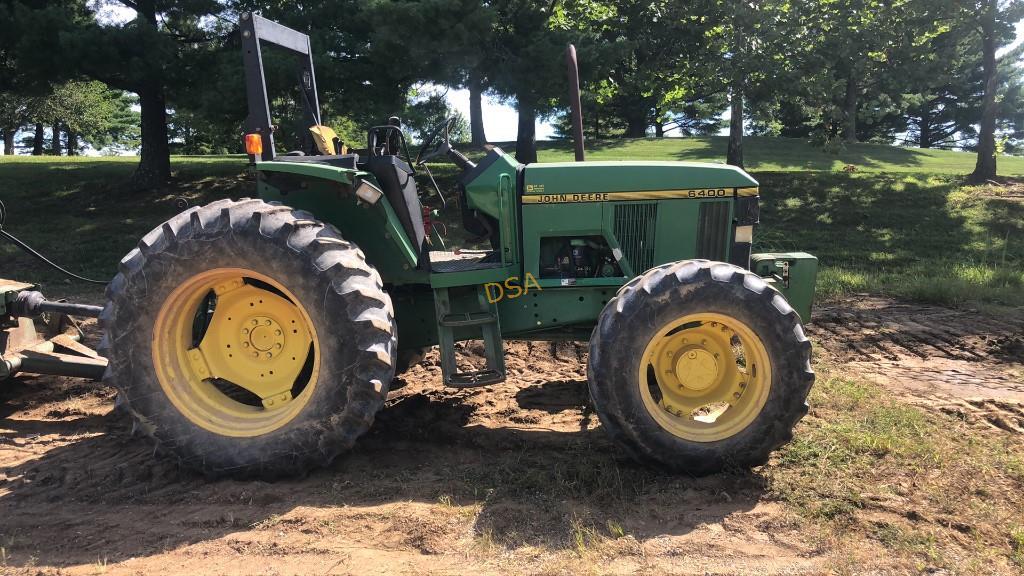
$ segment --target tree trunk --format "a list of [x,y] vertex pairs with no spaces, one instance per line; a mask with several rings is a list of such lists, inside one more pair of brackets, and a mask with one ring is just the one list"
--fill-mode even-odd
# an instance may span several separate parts
[[855,70],[851,70],[847,78],[845,95],[844,108],[843,140],[848,143],[857,143],[857,118],[858,90],[856,74]]
[[600,115],[599,111],[596,107],[593,114],[594,118],[594,122],[595,140],[601,139],[600,124]]
[[59,157],[62,153],[61,136],[61,127],[60,123],[56,123],[52,126],[51,143],[51,154]]
[[78,134],[73,130],[68,127],[66,131],[67,137],[67,156],[77,156],[79,143],[78,142]]
[[742,81],[737,79],[732,87],[730,113],[729,135],[727,151],[727,164],[743,168],[743,93]]
[[15,154],[14,146],[14,139],[16,131],[7,129],[3,129],[3,154],[9,156]]
[[997,165],[995,151],[995,132],[996,114],[995,95],[997,87],[997,71],[995,25],[995,13],[997,9],[997,0],[988,0],[986,3],[987,9],[981,18],[983,56],[984,92],[977,152],[976,168],[969,178],[975,184],[995,179],[997,174]]
[[479,79],[474,77],[470,79],[469,87],[470,95],[470,114],[471,142],[474,147],[481,147],[487,144],[482,115],[482,96],[483,90],[482,85]]
[[664,138],[664,124],[660,121],[656,120],[654,124],[655,132],[655,136],[658,138]]
[[35,123],[34,133],[32,155],[35,156],[41,156],[44,152],[44,139],[45,141],[44,127],[42,123]]
[[532,103],[526,97],[517,97],[518,123],[516,150],[516,158],[520,163],[528,164],[537,162],[536,138],[536,112]]
[[920,123],[919,124],[919,147],[924,149],[931,148],[932,144],[932,132],[931,115],[932,105],[930,101],[922,106]]
[[640,138],[645,137],[648,124],[648,120],[646,110],[641,109],[637,110],[628,110],[626,119],[627,123],[627,128],[625,136],[629,138]]
[[168,181],[171,175],[166,114],[166,104],[162,86],[151,82],[145,89],[138,92],[141,116],[141,141],[140,162],[132,178],[133,185],[138,188],[145,188],[158,186]]
[[743,106],[744,102],[745,64],[744,52],[745,46],[745,36],[738,8],[734,7],[734,11],[732,15],[732,74],[730,94],[730,112],[729,135],[727,149],[727,164],[743,168],[743,129],[744,113]]
[[[137,188],[147,188],[161,185],[170,179],[170,152],[168,140],[164,78],[158,69],[151,69],[147,77],[136,92],[139,97],[141,124],[141,141],[140,162],[132,178],[133,185]],[[158,34],[155,4],[154,0],[138,0],[136,3],[139,20],[151,28],[151,34]]]

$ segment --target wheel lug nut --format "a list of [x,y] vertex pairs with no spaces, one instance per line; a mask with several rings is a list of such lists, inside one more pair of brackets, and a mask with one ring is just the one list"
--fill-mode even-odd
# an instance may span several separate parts
[[272,353],[268,352],[266,354],[266,358],[269,359],[273,357]]
[[738,392],[737,392],[733,394],[734,398],[739,399],[741,396],[742,395]]
[[249,333],[249,329],[245,328],[242,330],[242,334],[244,335],[248,335]]
[[268,319],[265,322],[266,325],[269,326],[272,324],[272,321]]
[[279,343],[275,345],[276,349],[280,350],[282,349],[282,345]]
[[244,348],[248,348],[250,346],[249,342],[242,342],[242,347]]
[[280,330],[276,330],[275,333],[276,336],[280,336],[282,335],[282,331]]
[[253,350],[252,355],[255,358],[259,356],[258,352],[254,351]]
[[257,326],[258,324],[258,320],[255,320],[255,319],[251,321],[251,323],[253,326]]

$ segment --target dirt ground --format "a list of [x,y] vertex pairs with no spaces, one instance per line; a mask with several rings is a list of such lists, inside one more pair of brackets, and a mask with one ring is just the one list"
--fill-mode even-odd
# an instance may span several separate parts
[[[436,351],[405,375],[371,430],[354,452],[305,479],[272,483],[204,480],[160,457],[114,408],[114,392],[102,386],[63,378],[21,378],[0,386],[0,572],[89,574],[228,573],[265,574],[494,574],[498,573],[827,574],[850,552],[818,538],[784,505],[767,497],[762,475],[742,472],[699,478],[664,476],[623,459],[605,437],[587,399],[584,344],[507,342],[509,380],[499,386],[463,391],[442,389]],[[910,402],[950,413],[1000,434],[1024,434],[1024,320],[866,298],[819,308],[809,329],[818,359],[874,380]]]

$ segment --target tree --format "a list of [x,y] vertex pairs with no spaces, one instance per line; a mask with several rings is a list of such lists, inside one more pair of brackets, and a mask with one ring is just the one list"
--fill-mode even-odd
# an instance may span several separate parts
[[980,0],[968,7],[967,14],[980,31],[983,64],[984,84],[979,131],[976,167],[968,179],[973,182],[983,182],[996,179],[997,174],[996,143],[995,136],[997,117],[997,108],[996,95],[998,88],[999,62],[996,54],[999,47],[1011,38],[1012,26],[1024,16],[1024,3],[1020,0]]
[[448,104],[446,91],[438,91],[426,92],[414,89],[402,116],[404,129],[417,141],[421,142],[432,129],[446,119],[451,117],[455,118],[450,135],[452,142],[466,142],[470,140],[470,128],[465,118]]
[[491,4],[495,11],[495,42],[487,62],[492,87],[504,97],[515,102],[518,115],[516,159],[525,164],[537,162],[536,125],[537,118],[551,111],[555,100],[567,91],[563,54],[567,43],[573,36],[553,27],[552,10],[556,4],[531,0],[497,0]]
[[114,88],[134,93],[139,97],[141,142],[140,161],[132,179],[137,187],[157,186],[170,178],[170,169],[167,118],[167,92],[170,81],[196,48],[215,40],[209,33],[208,17],[220,15],[222,8],[216,0],[105,0],[135,11],[135,18],[125,23],[100,23],[95,17],[94,4],[79,0],[48,3],[30,3],[23,0],[5,0],[15,32],[18,69],[38,82],[68,79],[83,75],[100,81]]
[[28,100],[15,94],[7,92],[0,92],[0,133],[2,133],[3,149],[3,155],[13,155],[15,135],[29,119],[29,111]]

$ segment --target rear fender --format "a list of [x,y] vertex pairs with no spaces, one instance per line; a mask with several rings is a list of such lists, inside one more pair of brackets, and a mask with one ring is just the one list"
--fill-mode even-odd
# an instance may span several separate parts
[[401,283],[422,281],[421,276],[428,276],[427,272],[417,270],[420,253],[404,230],[387,197],[383,195],[372,205],[358,199],[354,192],[356,185],[363,179],[379,187],[374,175],[360,170],[319,163],[279,162],[260,162],[255,165],[258,194],[262,200],[280,202],[292,207],[309,211],[318,219],[338,227],[346,239],[356,243],[363,251],[368,261],[376,267],[386,282]]

